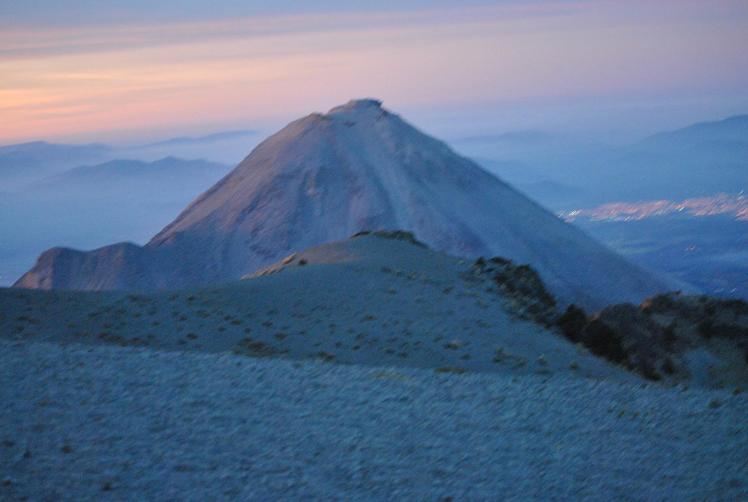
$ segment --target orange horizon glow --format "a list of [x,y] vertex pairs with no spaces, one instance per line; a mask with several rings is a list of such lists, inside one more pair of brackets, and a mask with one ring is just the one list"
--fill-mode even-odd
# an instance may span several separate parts
[[5,30],[0,35],[0,143],[73,135],[92,136],[107,131],[181,127],[202,123],[250,123],[289,118],[318,109],[325,109],[353,97],[376,96],[392,107],[544,99],[591,95],[605,96],[654,92],[715,91],[748,87],[747,58],[740,48],[748,45],[744,20],[704,23],[696,13],[675,17],[666,24],[616,18],[613,5],[602,1],[597,9],[567,1],[550,9],[542,5],[483,6],[449,10],[260,16],[231,20]]

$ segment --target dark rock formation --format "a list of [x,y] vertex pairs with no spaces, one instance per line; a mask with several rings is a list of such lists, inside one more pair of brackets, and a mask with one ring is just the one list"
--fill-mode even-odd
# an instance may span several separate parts
[[376,231],[364,230],[354,234],[352,238],[368,235],[373,235],[388,239],[399,240],[407,242],[423,248],[427,248],[426,244],[422,243],[421,241],[417,240],[413,232],[398,230],[378,230]]
[[624,304],[609,306],[593,316],[588,316],[578,307],[571,305],[556,321],[556,325],[569,340],[584,345],[592,352],[611,361],[622,365],[652,380],[689,380],[698,371],[699,361],[693,361],[698,357],[705,358],[706,371],[701,377],[711,384],[718,385],[747,380],[748,376],[748,304],[740,300],[724,300],[703,296],[687,296],[676,292],[652,297],[639,306]]
[[489,277],[506,299],[513,311],[517,313],[522,317],[538,322],[546,326],[551,326],[556,316],[556,300],[547,290],[538,273],[528,265],[517,265],[507,258],[495,257],[488,260],[479,257],[473,264],[472,271],[479,276]]

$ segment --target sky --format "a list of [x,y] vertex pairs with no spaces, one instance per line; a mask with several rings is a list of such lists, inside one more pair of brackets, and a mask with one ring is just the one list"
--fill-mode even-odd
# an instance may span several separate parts
[[531,129],[598,135],[605,138],[629,138],[748,111],[748,2],[744,0],[576,1],[553,0],[457,1],[244,1],[236,0],[190,1],[0,0],[0,145],[31,140],[134,142],[241,128],[272,130],[299,116],[328,109],[356,97],[374,97],[431,132],[448,138]]

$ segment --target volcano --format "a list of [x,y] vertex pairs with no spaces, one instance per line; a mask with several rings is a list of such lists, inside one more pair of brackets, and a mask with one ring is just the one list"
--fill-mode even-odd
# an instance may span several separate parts
[[26,288],[100,290],[117,289],[140,290],[184,288],[239,279],[302,249],[342,239],[364,230],[408,230],[430,247],[459,257],[500,256],[535,267],[553,294],[563,303],[577,303],[593,309],[614,302],[637,301],[670,288],[665,282],[634,266],[575,227],[564,222],[470,160],[455,153],[445,143],[423,133],[374,100],[353,100],[324,114],[314,113],[295,121],[261,143],[235,169],[199,197],[143,247],[124,242],[86,252],[56,247],[41,254],[35,266],[14,284]]

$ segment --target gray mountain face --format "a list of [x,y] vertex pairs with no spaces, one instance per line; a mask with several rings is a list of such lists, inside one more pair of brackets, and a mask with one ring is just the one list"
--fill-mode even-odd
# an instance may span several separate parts
[[565,223],[471,161],[455,153],[442,142],[425,135],[373,100],[356,100],[322,114],[313,114],[293,122],[260,144],[242,163],[196,200],[142,248],[122,243],[88,252],[54,249],[43,253],[36,266],[15,283],[20,287],[51,289],[141,289],[178,288],[235,279],[264,267],[297,250],[345,238],[361,230],[400,229],[414,232],[418,239],[435,249],[459,256],[502,256],[535,266],[553,293],[564,302],[576,302],[593,309],[612,302],[637,301],[669,287],[596,242],[574,227]]

